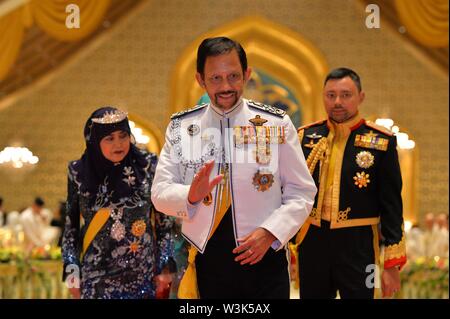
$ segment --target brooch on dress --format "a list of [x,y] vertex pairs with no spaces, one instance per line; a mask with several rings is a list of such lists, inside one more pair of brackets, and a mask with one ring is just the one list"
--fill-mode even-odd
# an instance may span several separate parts
[[120,209],[115,208],[111,209],[111,217],[113,218],[114,222],[111,229],[111,237],[117,241],[121,241],[125,236],[125,227],[120,221],[123,215],[123,210],[122,208]]
[[122,179],[125,183],[127,183],[129,187],[130,187],[135,184],[135,179],[136,179],[133,175],[134,173],[132,167],[126,167],[125,165],[123,173],[123,175],[126,177]]
[[145,233],[146,229],[146,225],[144,220],[140,219],[141,220],[135,220],[137,221],[133,222],[131,232],[134,236],[139,237],[140,237]]
[[140,247],[141,247],[140,242],[139,240],[135,240],[131,242],[130,240],[128,248],[129,249],[129,253],[131,253],[135,254],[139,251]]

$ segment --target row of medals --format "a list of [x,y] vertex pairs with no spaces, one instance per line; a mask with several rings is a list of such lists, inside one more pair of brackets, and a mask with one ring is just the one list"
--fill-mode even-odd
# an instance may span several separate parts
[[[255,143],[256,147],[254,154],[257,163],[261,165],[269,165],[271,158],[271,151],[269,145],[272,143],[284,144],[285,140],[284,127],[268,126],[262,126],[267,120],[260,117],[260,115],[256,115],[255,118],[249,120],[254,126],[238,126],[234,128],[234,143],[236,148],[241,148],[245,144]],[[256,190],[262,192],[266,191],[272,186],[274,179],[272,172],[265,168],[259,168],[253,177],[253,184]],[[221,171],[224,176],[222,182],[222,186],[228,182],[229,174],[229,166],[227,162],[223,166]],[[187,129],[188,134],[192,136],[198,134],[201,129],[195,124],[190,124]],[[212,194],[210,193],[204,198],[203,203],[208,207],[212,202]]]

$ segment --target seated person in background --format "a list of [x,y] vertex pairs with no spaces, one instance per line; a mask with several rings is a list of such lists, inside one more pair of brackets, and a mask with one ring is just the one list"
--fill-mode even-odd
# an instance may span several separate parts
[[27,249],[30,250],[36,247],[40,247],[51,244],[58,238],[58,229],[50,226],[51,217],[51,213],[48,209],[44,208],[44,202],[41,198],[37,197],[31,206],[22,212],[20,218],[20,222],[24,230]]

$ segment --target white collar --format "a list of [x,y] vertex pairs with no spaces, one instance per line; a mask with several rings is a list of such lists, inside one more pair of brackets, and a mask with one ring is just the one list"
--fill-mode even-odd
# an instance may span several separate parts
[[243,98],[241,97],[234,106],[233,106],[229,109],[225,111],[223,109],[216,106],[211,102],[209,104],[212,110],[215,115],[221,118],[229,118],[236,114],[242,107],[244,103],[243,102]]

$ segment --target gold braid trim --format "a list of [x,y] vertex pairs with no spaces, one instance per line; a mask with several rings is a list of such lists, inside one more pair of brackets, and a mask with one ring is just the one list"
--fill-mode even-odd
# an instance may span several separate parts
[[326,137],[322,137],[319,141],[319,142],[314,145],[314,147],[308,157],[306,161],[306,163],[309,169],[311,176],[313,173],[316,165],[319,161],[323,159],[325,151],[326,151],[327,147],[327,139]]
[[299,129],[297,133],[298,134],[298,138],[301,145],[303,140],[304,134],[304,129]]
[[406,255],[405,237],[404,230],[402,233],[402,237],[401,241],[397,244],[390,245],[385,247],[384,254],[384,259],[385,261],[393,259],[397,259],[402,257]]
[[[315,166],[319,160],[321,160],[325,151],[327,147],[327,138],[322,138],[314,147],[308,157],[306,162],[311,175],[313,173]],[[302,226],[297,234],[295,244],[291,248],[297,252],[297,248],[301,243],[305,237],[311,223],[312,219],[315,219],[317,215],[317,208],[313,208],[310,214],[310,218],[308,218]],[[298,132],[298,137],[301,145],[303,143],[304,129],[300,129]],[[296,252],[297,268],[298,270],[298,256]]]

